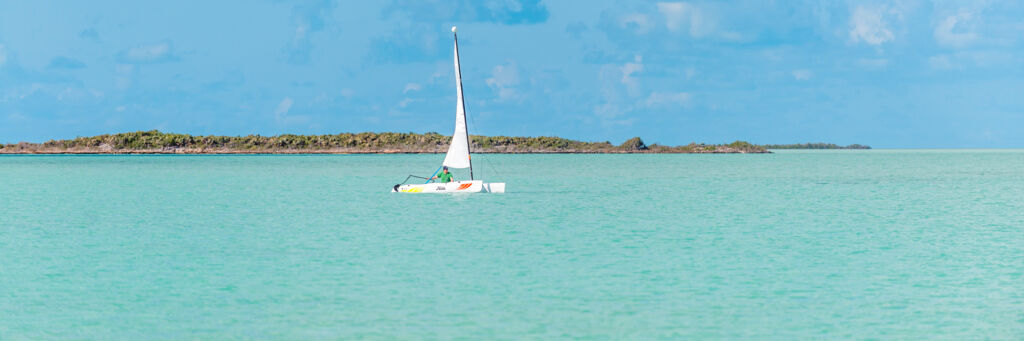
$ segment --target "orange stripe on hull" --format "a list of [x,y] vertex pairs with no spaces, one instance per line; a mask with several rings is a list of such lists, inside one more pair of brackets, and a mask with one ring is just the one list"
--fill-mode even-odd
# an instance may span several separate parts
[[466,183],[468,184],[462,184],[456,189],[459,190],[463,190],[469,188],[472,184],[470,183]]

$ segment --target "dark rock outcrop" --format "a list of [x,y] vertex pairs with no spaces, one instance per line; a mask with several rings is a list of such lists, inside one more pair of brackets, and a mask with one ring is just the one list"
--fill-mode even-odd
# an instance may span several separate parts
[[622,144],[619,147],[626,151],[644,151],[649,149],[640,137],[635,137],[626,141]]

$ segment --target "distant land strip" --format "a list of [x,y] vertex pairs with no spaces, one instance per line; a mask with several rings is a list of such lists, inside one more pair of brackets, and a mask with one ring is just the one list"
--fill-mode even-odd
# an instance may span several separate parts
[[[329,135],[300,135],[286,134],[274,136],[195,136],[184,134],[165,133],[155,130],[103,135],[63,140],[52,140],[42,143],[0,144],[0,154],[356,154],[379,153],[443,153],[447,151],[450,136],[433,133],[344,133]],[[638,136],[615,146],[609,142],[585,142],[555,137],[527,137],[481,136],[471,136],[473,153],[505,153],[509,154],[530,153],[770,153],[768,146],[761,146],[742,141],[725,144],[701,144],[693,143],[681,146],[647,145]]]
[[761,145],[768,149],[871,149],[871,147],[866,145],[854,144],[843,146],[830,143],[804,143],[800,144],[775,144]]

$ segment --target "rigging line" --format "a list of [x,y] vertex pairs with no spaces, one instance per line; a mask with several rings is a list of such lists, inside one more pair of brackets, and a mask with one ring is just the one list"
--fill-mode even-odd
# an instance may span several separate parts
[[496,167],[488,160],[489,161],[485,161],[495,174],[497,177],[501,177],[500,173],[498,172]]
[[[463,108],[464,116],[469,118],[467,123],[470,127],[472,131],[479,131],[478,126],[475,121],[475,115],[469,115],[468,111],[465,107],[465,96],[463,96]],[[500,176],[493,164],[490,162],[489,158],[484,158],[482,162],[488,165],[495,174],[496,176]],[[470,135],[467,130],[467,138],[469,139],[467,148],[471,148],[472,144],[471,133]],[[486,177],[481,174],[482,179]],[[457,70],[461,74],[461,70]],[[472,167],[471,169],[471,177],[472,175]]]
[[[500,174],[496,169],[492,162],[490,162],[489,158],[483,158],[483,163],[487,165],[495,174],[496,176],[500,176]],[[469,117],[469,123],[474,131],[479,131],[478,126],[475,121],[475,117],[471,116],[466,113],[466,116]],[[481,178],[485,178],[482,174]],[[483,135],[479,135],[477,136],[481,136]]]
[[[495,175],[499,177],[501,176],[497,169],[490,160],[490,158],[484,158],[483,161],[495,174]],[[473,127],[471,127],[474,131],[478,131],[477,127],[478,127],[473,116],[469,116],[467,112],[467,117],[469,117],[469,124]],[[486,178],[483,176],[481,176],[481,178]],[[477,136],[481,136],[483,135],[479,135]]]

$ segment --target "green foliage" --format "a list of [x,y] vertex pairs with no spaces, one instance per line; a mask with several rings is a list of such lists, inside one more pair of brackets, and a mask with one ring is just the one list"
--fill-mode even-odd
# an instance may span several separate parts
[[802,144],[795,144],[773,145],[764,145],[765,148],[770,149],[870,149],[872,147],[858,144],[853,144],[845,146],[842,146],[830,143],[804,143]]
[[748,142],[744,141],[736,141],[726,145],[729,147],[739,149],[747,149],[754,148],[757,147]]
[[[259,153],[290,152],[389,152],[434,153],[446,151],[451,137],[432,132],[423,134],[383,132],[343,133],[331,135],[302,135],[286,134],[275,136],[197,136],[167,133],[152,130],[77,138],[66,140],[52,140],[39,144],[29,143],[1,146],[4,152],[173,152],[236,152]],[[648,146],[638,136],[616,146],[608,142],[586,142],[554,137],[471,136],[472,151],[478,153],[674,153],[701,152],[765,152],[763,148],[746,142],[738,141],[728,145],[717,145],[691,144],[687,146],[672,147],[655,144]]]

